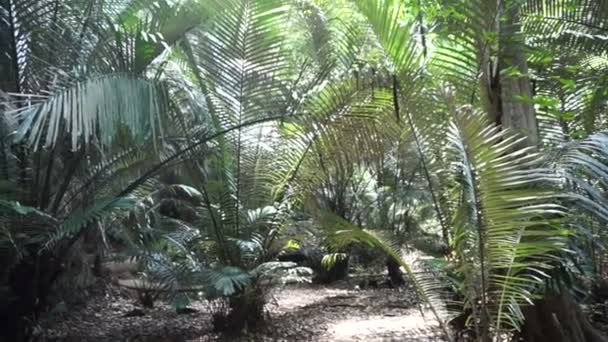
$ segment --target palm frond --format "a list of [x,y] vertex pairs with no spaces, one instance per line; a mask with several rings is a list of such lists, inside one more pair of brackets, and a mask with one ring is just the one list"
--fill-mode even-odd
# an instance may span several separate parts
[[198,277],[203,284],[209,284],[209,287],[206,293],[207,297],[212,299],[234,295],[246,286],[251,282],[251,276],[246,272],[237,267],[227,266],[216,270],[210,269],[201,271]]
[[[479,311],[479,329],[488,331],[492,325],[495,332],[517,330],[523,321],[521,307],[531,304],[536,292],[548,276],[555,254],[565,250],[568,231],[559,222],[566,214],[566,209],[556,202],[559,193],[547,186],[556,183],[557,179],[550,170],[538,168],[539,156],[525,149],[516,149],[520,140],[490,124],[483,114],[464,112],[458,113],[448,137],[453,153],[455,178],[462,186],[460,208],[454,218],[455,234],[454,248],[459,255],[461,265],[469,267],[461,270],[466,282],[468,305]],[[475,270],[471,269],[471,265],[477,265]]]
[[287,7],[280,2],[264,1],[241,1],[221,2],[219,14],[211,21],[209,30],[199,37],[199,45],[197,49],[198,65],[203,70],[215,112],[223,126],[237,125],[248,120],[276,114],[285,95],[282,90],[286,87],[282,82],[289,69],[288,57],[286,53],[282,34],[277,28],[286,23]]
[[319,183],[326,175],[318,170],[348,165],[354,162],[369,163],[379,163],[379,159],[389,142],[400,134],[395,122],[392,107],[392,94],[389,90],[381,88],[374,91],[358,88],[356,80],[348,80],[331,84],[305,102],[303,108],[311,116],[284,123],[281,131],[284,137],[280,158],[275,159],[271,181],[274,186],[274,196],[279,199],[287,195],[292,201],[297,202],[304,197],[300,197],[314,190]]
[[118,210],[123,210],[130,209],[134,206],[135,202],[132,198],[124,197],[110,197],[112,198],[100,199],[95,204],[75,212],[56,229],[49,237],[44,246],[43,251],[52,250],[58,243],[66,238],[71,238],[78,235],[81,230],[85,228],[87,224],[99,219],[106,215]]
[[358,1],[357,5],[362,14],[366,16],[373,33],[375,34],[381,47],[386,55],[386,60],[389,64],[391,73],[397,74],[403,77],[409,73],[417,72],[421,65],[422,59],[422,54],[412,34],[412,28],[414,20],[406,10],[406,6],[403,2],[390,0],[385,0],[381,1]]
[[528,0],[522,7],[525,29],[529,34],[529,39],[535,45],[543,44],[557,46],[561,46],[590,53],[604,53],[606,46],[606,35],[608,31],[608,22],[605,15],[608,11],[606,4],[600,1],[576,0],[569,0],[562,3],[545,0]]
[[608,219],[608,205],[602,191],[608,186],[606,181],[608,174],[606,149],[608,142],[608,137],[605,132],[600,132],[582,140],[569,143],[547,155],[546,160],[547,166],[553,168],[558,176],[563,177],[564,186],[576,196],[569,203],[584,210],[586,212],[602,222]]
[[29,144],[37,148],[41,145],[45,147],[52,147],[66,132],[70,132],[72,149],[77,149],[81,143],[87,144],[96,137],[103,145],[109,145],[117,134],[117,125],[122,124],[130,128],[140,141],[149,136],[162,136],[161,112],[162,108],[160,101],[164,96],[161,90],[153,83],[145,80],[119,74],[103,76],[99,78],[87,79],[53,95],[44,102],[21,108],[11,113],[21,122],[17,139],[27,136]]

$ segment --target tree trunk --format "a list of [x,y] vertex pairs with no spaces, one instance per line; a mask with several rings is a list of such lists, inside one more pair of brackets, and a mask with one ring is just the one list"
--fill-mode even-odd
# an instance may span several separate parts
[[8,53],[0,54],[0,89],[4,92],[20,92],[19,79],[18,58],[16,41],[13,35],[15,31],[14,22],[13,24],[12,4],[10,0],[0,0],[0,8],[4,8],[5,12],[0,17],[0,49],[3,51],[8,51]]
[[525,319],[525,323],[520,334],[515,337],[513,341],[538,342],[550,341],[553,342],[608,342],[589,322],[580,309],[578,305],[567,291],[562,291],[562,293],[548,292],[542,300],[536,301],[534,306],[530,306],[523,309]]
[[[499,52],[499,73],[498,78],[502,111],[497,119],[497,123],[526,137],[525,146],[538,146],[540,142],[537,122],[534,107],[532,90],[528,74],[528,66],[521,42],[519,9],[511,3],[510,8],[503,9],[505,21],[502,28]],[[506,6],[503,1],[502,6]]]
[[258,284],[255,283],[244,288],[240,293],[229,298],[229,309],[225,318],[214,319],[214,330],[223,332],[228,335],[238,335],[243,334],[263,328],[265,324],[264,308],[266,303],[266,290]]
[[[526,138],[522,146],[538,147],[540,143],[539,131],[534,108],[532,89],[529,78],[527,61],[522,42],[519,9],[515,2],[495,1],[487,1],[485,10],[500,15],[495,19],[488,19],[486,29],[497,33],[499,38],[497,42],[488,41],[482,36],[478,37],[477,47],[480,66],[481,100],[488,114],[498,125],[516,132]],[[548,341],[555,342],[608,342],[608,340],[597,332],[582,313],[579,306],[567,292],[557,293],[548,291],[542,300],[537,301],[535,305],[523,308],[525,320],[522,332],[516,336],[513,341],[540,342]]]
[[[527,139],[522,145],[538,147],[540,141],[537,122],[534,107],[532,89],[529,78],[527,59],[523,49],[520,22],[519,8],[511,3],[507,5],[504,1],[497,4],[490,0],[485,10],[491,13],[500,12],[500,19],[488,20],[487,29],[499,33],[498,45],[489,42],[482,36],[478,37],[477,49],[480,66],[481,100],[484,107],[489,116],[497,125],[515,132]],[[492,58],[494,54],[496,59]]]
[[337,281],[346,279],[348,275],[349,255],[344,258],[339,258],[327,271],[327,276],[326,283],[331,283]]
[[387,259],[386,264],[390,283],[393,287],[397,287],[401,286],[406,283],[405,282],[403,275],[400,269],[400,267],[396,260],[392,257],[388,256]]

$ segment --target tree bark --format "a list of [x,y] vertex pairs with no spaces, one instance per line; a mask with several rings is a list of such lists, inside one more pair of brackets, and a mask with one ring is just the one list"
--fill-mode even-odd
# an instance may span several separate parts
[[561,293],[551,292],[547,292],[544,298],[535,302],[535,306],[530,306],[523,309],[525,319],[525,323],[520,334],[514,337],[513,341],[538,342],[550,341],[553,342],[608,342],[608,339],[601,335],[589,322],[585,316],[581,311],[578,305],[567,291],[562,291]]
[[489,116],[497,125],[515,132],[526,138],[522,146],[529,146],[538,147],[540,140],[534,106],[532,89],[529,77],[527,59],[523,49],[520,20],[519,9],[515,4],[507,4],[503,1],[496,3],[489,1],[486,10],[490,13],[497,13],[496,17],[486,23],[487,30],[496,32],[499,38],[497,42],[491,42],[482,36],[478,37],[477,47],[480,66],[481,102]]
[[[527,59],[522,46],[520,28],[520,17],[518,7],[512,5],[508,8],[503,8],[504,16],[504,24],[502,28],[499,52],[499,86],[502,111],[497,119],[497,123],[526,137],[525,146],[538,146],[540,142],[537,122],[534,107],[532,89],[529,78]],[[502,7],[508,6],[503,3]]]

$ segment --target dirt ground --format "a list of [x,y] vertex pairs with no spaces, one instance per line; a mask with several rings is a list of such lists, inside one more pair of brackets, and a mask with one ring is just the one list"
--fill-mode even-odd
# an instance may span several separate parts
[[263,331],[238,338],[225,338],[212,331],[211,316],[207,307],[201,302],[192,303],[191,307],[198,311],[188,314],[178,314],[167,305],[161,305],[143,312],[142,317],[124,317],[125,313],[135,309],[134,300],[121,294],[108,295],[91,301],[81,308],[42,323],[39,330],[41,341],[108,341],[183,342],[226,341],[443,341],[440,330],[429,314],[422,315],[418,308],[412,289],[376,289],[356,290],[349,286],[327,287],[311,285],[286,288],[277,292],[268,307],[269,323]]

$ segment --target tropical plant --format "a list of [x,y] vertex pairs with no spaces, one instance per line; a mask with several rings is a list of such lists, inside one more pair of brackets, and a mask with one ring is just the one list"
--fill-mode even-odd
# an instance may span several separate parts
[[2,150],[1,197],[8,205],[2,209],[2,250],[9,254],[3,261],[2,287],[3,291],[2,318],[10,328],[2,332],[8,340],[20,341],[29,339],[32,324],[40,312],[45,310],[55,283],[62,273],[62,266],[85,235],[104,234],[104,226],[114,219],[119,212],[132,206],[137,196],[146,196],[151,185],[145,182],[129,187],[129,178],[142,173],[145,168],[159,161],[158,153],[144,152],[135,144],[146,141],[160,143],[160,126],[168,112],[166,90],[161,83],[147,77],[157,57],[203,17],[166,2],[158,2],[154,5],[127,1],[108,3],[45,1],[8,1],[0,3],[0,31],[2,35],[2,104],[0,113]]
[[[289,7],[275,1],[236,2],[228,4],[220,3],[212,5],[216,13],[207,24],[191,31],[180,44],[180,56],[185,62],[186,69],[177,65],[177,72],[193,74],[194,83],[188,88],[205,100],[201,105],[208,114],[207,127],[200,127],[213,136],[222,135],[214,143],[206,146],[199,140],[177,143],[177,154],[187,155],[189,159],[183,164],[180,178],[194,187],[179,186],[195,196],[195,203],[188,203],[195,211],[194,222],[171,220],[185,231],[196,232],[186,240],[172,240],[183,247],[180,251],[172,250],[159,257],[158,242],[168,240],[160,238],[148,249],[140,243],[136,248],[143,251],[149,273],[167,287],[204,286],[207,300],[226,300],[227,317],[216,316],[216,328],[235,332],[261,325],[269,287],[282,270],[288,269],[296,275],[303,270],[290,263],[268,263],[281,247],[275,241],[287,218],[281,195],[273,197],[268,175],[273,165],[272,154],[279,148],[280,126],[292,121],[313,124],[312,106],[320,91],[315,89],[334,68],[333,64],[318,65],[302,73],[304,79],[292,79],[294,65],[287,46],[287,35],[278,27],[288,24]],[[144,205],[143,223],[150,232],[161,227],[150,227],[150,221],[162,226],[164,220],[154,220],[149,209],[161,204],[151,197],[151,203]],[[273,120],[280,121],[279,125],[268,123]],[[185,137],[193,133],[184,129]],[[238,16],[245,21],[235,21]],[[183,197],[179,205],[185,205]]]
[[[569,119],[561,124],[550,117],[539,114],[540,126],[536,126],[535,106],[541,109],[549,104],[547,98],[533,96],[543,90],[544,79],[534,80],[534,94],[529,79],[537,76],[528,70],[527,46],[538,47],[560,34],[570,35],[572,27],[596,30],[603,26],[589,23],[588,10],[601,10],[584,1],[561,4],[545,2],[531,2],[520,7],[518,3],[455,2],[442,10],[442,1],[413,5],[414,14],[400,1],[361,2],[354,7],[347,2],[325,5],[329,12],[342,5],[350,13],[362,13],[372,34],[371,39],[384,58],[381,65],[394,81],[383,87],[393,94],[393,110],[404,131],[410,136],[419,155],[421,174],[426,179],[433,207],[444,238],[452,250],[449,259],[456,267],[460,291],[471,314],[467,324],[477,329],[477,338],[488,340],[523,330],[518,336],[532,337],[539,328],[526,325],[535,309],[529,310],[533,301],[540,307],[544,301],[572,307],[571,300],[551,301],[555,287],[544,287],[550,276],[560,284],[559,292],[568,293],[556,272],[542,272],[543,268],[553,270],[570,263],[567,250],[577,244],[579,234],[588,231],[571,224],[573,203],[575,197],[595,218],[603,212],[603,201],[594,203],[588,198],[599,198],[587,175],[581,180],[563,169],[537,169],[541,160],[533,160],[532,153],[542,140],[547,148],[563,141],[563,129],[571,139]],[[592,152],[596,147],[576,158],[582,169],[591,168],[602,173],[602,154]],[[561,334],[560,339],[591,340],[599,337],[579,314],[573,324],[588,337]],[[555,13],[571,20],[572,26],[556,28],[547,24],[556,22]],[[551,76],[559,87],[572,87],[574,80]],[[552,105],[553,115],[568,115],[566,107]],[[520,134],[523,139],[516,139],[500,130],[506,128]],[[576,47],[583,39],[564,40]],[[432,35],[426,29],[432,25],[436,25]],[[581,97],[573,94],[572,99],[578,102]],[[561,63],[554,70],[563,72]],[[532,54],[530,64],[538,60]],[[350,167],[347,160],[341,167]]]
[[[542,340],[542,331],[551,331],[553,341],[603,341],[576,306],[571,279],[582,276],[574,269],[590,261],[597,276],[601,275],[608,208],[605,198],[606,158],[606,57],[607,6],[601,1],[338,0],[120,1],[0,0],[0,290],[3,300],[0,317],[14,328],[2,336],[17,342],[29,338],[31,324],[45,307],[67,257],[113,244],[143,261],[146,279],[163,284],[177,302],[185,302],[180,286],[201,286],[227,317],[216,316],[217,328],[250,328],[262,320],[267,296],[279,274],[304,271],[272,260],[283,247],[283,232],[296,212],[311,215],[326,232],[325,247],[336,253],[318,259],[338,263],[354,243],[365,244],[386,254],[394,267],[402,266],[446,332],[452,309],[459,309],[463,324],[480,341],[511,339]],[[428,266],[401,255],[412,247],[431,252],[444,264],[447,275],[422,278],[415,268]],[[574,258],[573,249],[591,257]],[[462,303],[444,302],[458,297]]]

